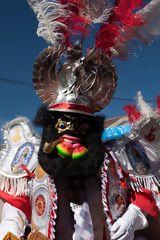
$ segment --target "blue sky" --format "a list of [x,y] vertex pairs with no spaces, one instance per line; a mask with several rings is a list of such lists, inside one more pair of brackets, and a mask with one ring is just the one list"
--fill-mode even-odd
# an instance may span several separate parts
[[[1,3],[0,14],[0,29],[1,33],[0,40],[0,115],[0,127],[7,121],[9,121],[17,116],[26,116],[32,121],[38,108],[42,102],[38,98],[32,85],[32,72],[35,59],[39,54],[47,45],[42,38],[38,38],[36,34],[37,24],[36,18],[32,11],[28,5],[26,0],[13,1],[9,0],[6,0]],[[160,76],[159,54],[160,44],[160,37],[150,46],[144,46],[143,49],[136,49],[135,52],[137,56],[131,55],[127,61],[115,61],[118,73],[118,85],[115,93],[114,98],[134,99],[138,90],[142,91],[145,100],[151,101],[155,101],[155,97],[160,93],[160,86],[159,82]],[[131,102],[127,101],[113,99],[110,104],[101,112],[107,118],[115,117],[126,114],[122,111],[122,107],[126,104]],[[21,84],[15,82],[3,80],[6,79],[21,82]],[[153,108],[156,104],[152,104]]]

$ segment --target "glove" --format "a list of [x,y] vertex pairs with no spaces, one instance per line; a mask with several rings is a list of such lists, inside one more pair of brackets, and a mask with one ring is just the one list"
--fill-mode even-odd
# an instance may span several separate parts
[[0,224],[0,240],[2,240],[5,236],[8,233],[6,232],[10,232],[12,233],[18,237],[23,233],[24,226],[26,222],[26,217],[24,213],[20,210],[19,209],[14,207],[8,203],[6,202],[3,207],[2,214],[2,220]]
[[137,230],[142,229],[148,226],[148,222],[145,216],[145,215],[140,208],[133,204],[130,204],[125,214],[116,221],[111,228],[111,240],[133,240],[134,236],[134,232]]

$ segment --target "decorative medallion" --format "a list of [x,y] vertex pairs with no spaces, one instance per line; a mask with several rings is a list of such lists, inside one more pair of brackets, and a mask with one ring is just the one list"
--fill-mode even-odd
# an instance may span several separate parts
[[121,194],[117,194],[115,197],[115,203],[114,208],[115,206],[115,212],[116,210],[117,214],[121,216],[122,215],[123,215],[126,209],[126,203],[124,198]]
[[49,221],[50,217],[51,206],[51,202],[49,189],[46,189],[48,188],[44,186],[39,184],[37,188],[38,189],[35,189],[32,202],[33,209],[32,213],[32,217],[35,225],[38,229],[42,227],[43,229]]
[[122,189],[122,187],[120,185],[116,184],[115,185],[111,183],[109,187],[109,194],[108,199],[110,211],[111,214],[114,222],[125,213],[127,206],[127,198],[126,189]]
[[142,175],[146,175],[148,174],[150,170],[150,166],[148,158],[144,150],[144,149],[139,143],[135,142],[131,142],[127,144],[126,145],[126,154],[131,165],[133,169],[137,174]]
[[113,222],[115,222],[118,218],[122,216],[126,210],[127,206],[127,194],[126,190],[122,185],[119,177],[118,174],[116,176],[112,174],[112,173],[109,168],[107,172],[108,178],[108,183],[109,181],[108,188],[108,201],[111,217],[112,215]]
[[20,166],[23,165],[26,167],[27,167],[32,157],[34,150],[34,146],[31,142],[27,142],[25,143],[19,147],[11,164],[11,169],[13,173],[19,173],[23,171],[24,171],[22,167]]
[[35,209],[38,216],[42,216],[44,214],[46,202],[45,204],[45,197],[41,194],[39,195],[38,195],[35,201]]

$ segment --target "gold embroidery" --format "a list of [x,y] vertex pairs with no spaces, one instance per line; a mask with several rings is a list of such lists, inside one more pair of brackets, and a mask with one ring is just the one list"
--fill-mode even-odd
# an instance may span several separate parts
[[43,178],[46,174],[46,172],[42,169],[40,165],[39,164],[36,170],[36,178],[39,180],[43,179]]
[[8,232],[4,238],[2,239],[5,240],[21,240],[13,234],[9,232]]
[[28,239],[29,240],[49,240],[49,238],[44,235],[36,230],[37,231],[33,231],[33,232],[29,234]]

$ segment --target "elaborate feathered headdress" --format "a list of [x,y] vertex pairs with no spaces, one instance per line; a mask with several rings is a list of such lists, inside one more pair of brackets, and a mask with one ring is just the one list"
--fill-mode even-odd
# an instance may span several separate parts
[[[160,3],[158,0],[152,0],[148,5],[144,5],[144,0],[116,0],[112,7],[110,0],[27,0],[29,4],[37,16],[39,23],[37,34],[42,37],[51,45],[40,54],[35,63],[33,75],[34,86],[37,93],[44,102],[49,105],[50,110],[67,111],[71,111],[89,114],[99,111],[107,105],[112,97],[116,87],[117,77],[115,67],[108,56],[122,59],[126,57],[130,51],[130,43],[133,42],[133,38],[140,40],[144,43],[148,43],[153,39],[155,35],[160,33],[159,27]],[[82,55],[82,48],[84,36],[88,36],[91,27],[97,23],[101,24],[100,28],[95,37],[95,41],[91,40],[90,49],[84,57]],[[72,44],[73,38],[81,36],[81,42]],[[60,60],[66,54],[67,61],[62,65]],[[156,20],[157,25],[153,24]]]

